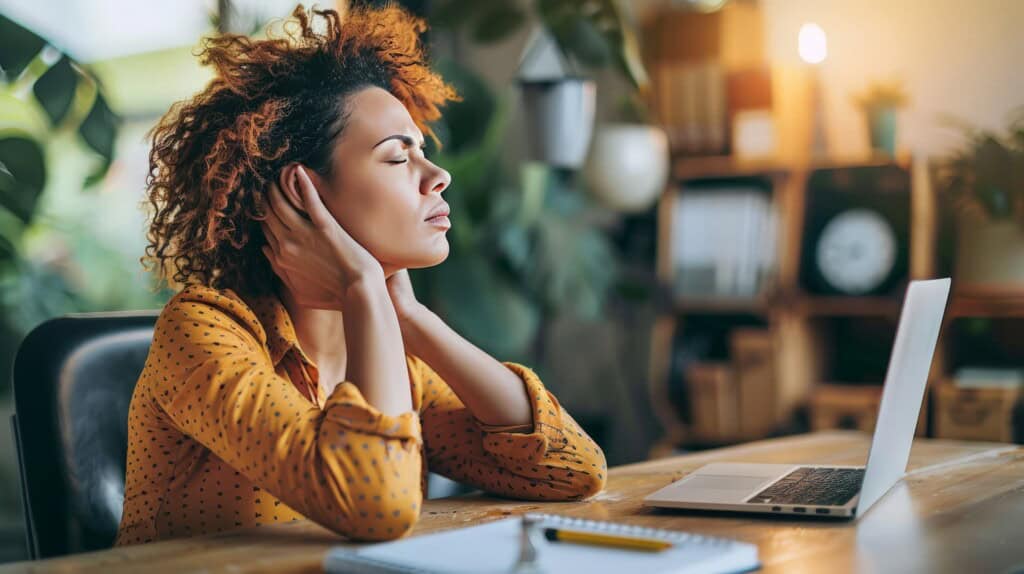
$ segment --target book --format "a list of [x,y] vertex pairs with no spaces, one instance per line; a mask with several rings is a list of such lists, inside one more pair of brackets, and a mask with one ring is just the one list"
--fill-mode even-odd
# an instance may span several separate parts
[[[529,514],[537,520],[539,529],[552,528],[663,540],[674,545],[660,553],[544,540],[541,536],[535,544],[538,561],[534,572],[585,572],[589,574],[632,572],[676,574],[712,574],[750,571],[759,567],[757,547],[749,543],[682,532],[543,514]],[[324,570],[329,573],[379,574],[388,573],[511,573],[520,554],[521,518],[513,517],[484,524],[407,538],[360,548],[337,547],[328,551],[324,561]]]

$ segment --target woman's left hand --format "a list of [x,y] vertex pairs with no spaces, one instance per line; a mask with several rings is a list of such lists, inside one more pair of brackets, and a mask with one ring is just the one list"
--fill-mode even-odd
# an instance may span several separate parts
[[422,306],[416,298],[409,275],[407,270],[403,269],[391,275],[386,281],[387,289],[396,313],[400,321],[403,321],[410,317]]

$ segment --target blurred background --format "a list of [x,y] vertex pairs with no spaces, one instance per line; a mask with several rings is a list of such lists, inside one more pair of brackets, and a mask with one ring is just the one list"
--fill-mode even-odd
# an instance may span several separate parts
[[[445,147],[434,156],[453,175],[450,261],[413,275],[418,295],[464,335],[502,359],[528,362],[617,464],[779,435],[833,428],[872,429],[903,292],[910,279],[953,276],[954,290],[917,433],[923,436],[1021,442],[1024,428],[1018,404],[1024,368],[1024,78],[1016,61],[1024,51],[1024,3],[1013,0],[586,0],[409,0],[401,3],[431,24],[425,38],[438,68],[463,96],[435,127]],[[39,323],[66,313],[160,308],[172,293],[157,290],[138,264],[145,244],[142,200],[148,168],[147,132],[172,104],[201,90],[211,77],[194,56],[201,37],[229,32],[262,36],[295,9],[293,0],[152,1],[0,0],[0,369],[9,374],[20,340]],[[0,427],[0,562],[25,558],[16,455],[6,423]],[[10,385],[0,385],[0,417],[12,413]]]

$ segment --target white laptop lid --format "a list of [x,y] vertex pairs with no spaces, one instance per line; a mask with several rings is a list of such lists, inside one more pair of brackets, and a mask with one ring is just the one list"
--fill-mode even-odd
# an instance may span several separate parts
[[950,278],[911,282],[907,291],[887,371],[881,403],[856,512],[857,517],[862,515],[904,475],[926,386],[950,288]]

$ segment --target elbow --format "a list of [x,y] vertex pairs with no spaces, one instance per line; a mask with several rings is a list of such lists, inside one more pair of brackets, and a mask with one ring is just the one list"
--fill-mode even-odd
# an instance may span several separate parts
[[607,463],[604,455],[600,448],[595,445],[594,450],[595,455],[590,465],[590,470],[585,473],[576,473],[574,483],[577,499],[586,499],[594,496],[603,491],[607,481]]
[[353,494],[354,503],[352,511],[339,532],[354,541],[376,542],[394,540],[405,536],[411,532],[419,518],[423,499],[418,477],[415,481],[394,477],[376,483]]
[[602,492],[606,484],[607,478],[606,470],[602,469],[598,471],[585,474],[577,474],[577,480],[574,481],[572,490],[573,494],[572,499],[577,500],[581,500],[590,498]]

